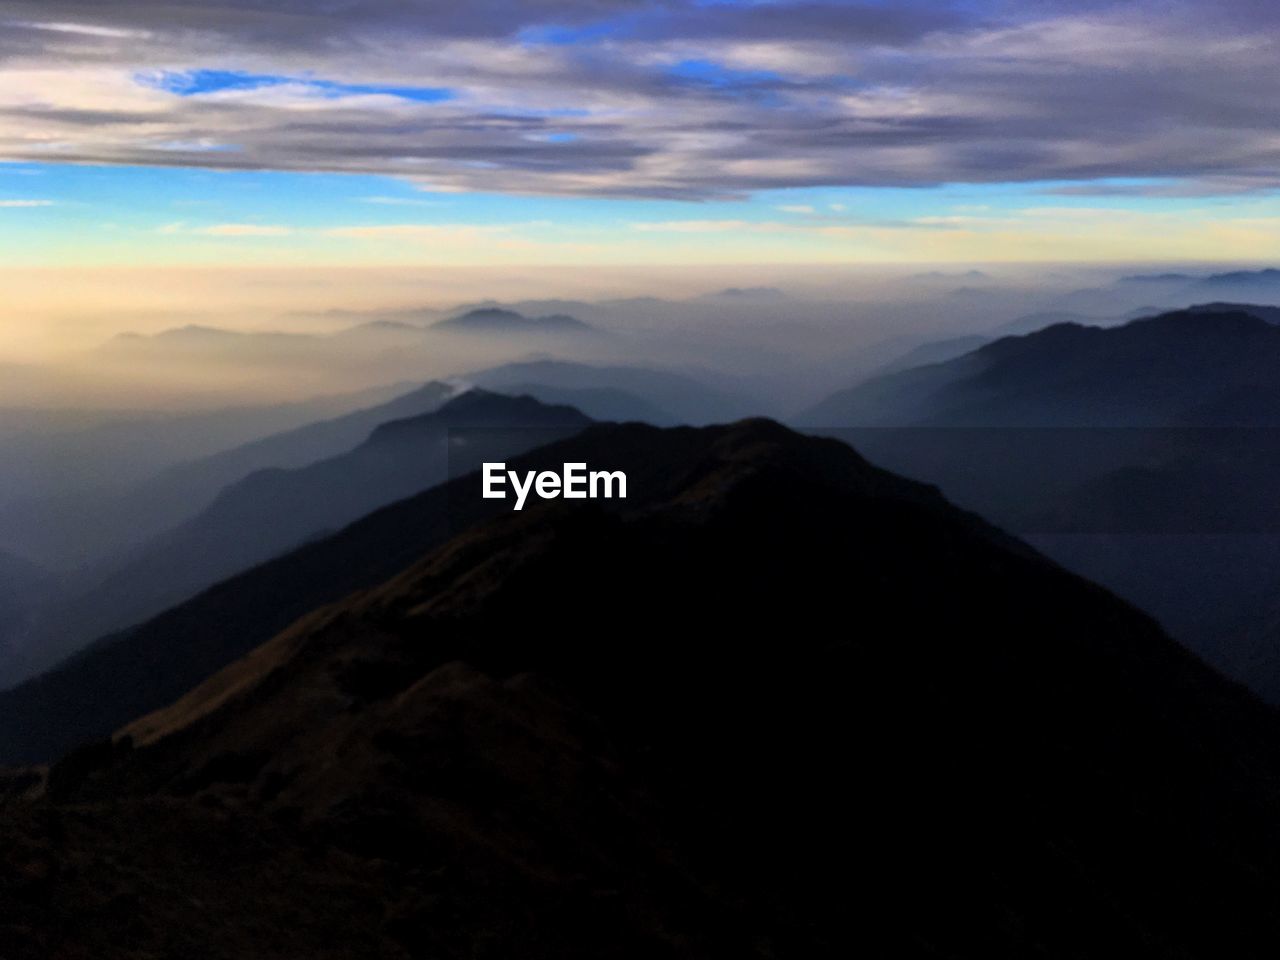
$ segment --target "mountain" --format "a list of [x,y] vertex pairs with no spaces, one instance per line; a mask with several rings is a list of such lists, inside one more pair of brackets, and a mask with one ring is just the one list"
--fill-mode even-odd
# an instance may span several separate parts
[[1280,631],[1268,631],[1280,585],[1280,515],[1271,492],[1280,473],[1280,328],[1262,317],[1266,308],[1229,309],[1208,305],[1104,329],[1062,324],[1025,337],[1006,338],[953,361],[882,377],[836,395],[803,416],[802,422],[829,426],[887,468],[939,485],[955,501],[1017,531],[1058,561],[1142,606],[1199,655],[1273,702],[1280,703]]
[[979,335],[968,335],[923,343],[909,350],[881,368],[883,374],[909,369],[920,366],[941,363],[969,353],[990,342],[990,337]]
[[232,574],[340,528],[379,507],[445,481],[464,467],[487,459],[498,460],[582,428],[591,420],[573,408],[546,406],[529,397],[516,398],[472,390],[447,402],[434,412],[382,424],[351,451],[295,469],[260,469],[227,487],[199,514],[147,543],[82,594],[65,597],[44,612],[26,646],[26,660],[46,668],[99,635],[137,623]]
[[93,495],[81,493],[59,497],[25,499],[9,510],[0,510],[0,541],[39,557],[56,557],[90,569],[72,579],[73,586],[125,553],[203,510],[222,488],[259,469],[299,467],[350,450],[382,422],[434,411],[456,391],[443,383],[428,383],[385,400],[381,392],[373,396],[377,403],[288,429],[159,470],[155,475]]
[[1248,312],[1180,311],[1106,328],[1061,323],[1025,336],[1003,338],[953,360],[879,377],[831,396],[797,418],[797,422],[826,426],[901,425],[1142,427],[1233,424],[1272,424],[1280,410],[1280,329]]
[[364,440],[381,424],[435,412],[458,391],[454,386],[439,382],[427,382],[384,403],[359,409],[338,417],[315,422],[254,441],[208,457],[171,468],[141,488],[141,495],[151,502],[178,499],[188,505],[203,506],[221,488],[258,470],[299,468],[346,452]]
[[237,358],[258,353],[268,355],[290,355],[315,349],[322,339],[309,334],[274,331],[241,331],[196,324],[192,324],[148,334],[128,332],[115,335],[98,349],[99,355],[105,358],[116,356],[161,358],[190,356],[198,359],[226,357]]
[[[477,477],[398,505],[248,577],[269,600],[287,562],[362,570],[369,588],[313,612],[169,705],[53,766],[44,799],[7,803],[0,842],[13,869],[0,890],[7,956],[432,957],[849,957],[865,952],[901,957],[1088,957],[1100,943],[1121,957],[1269,957],[1280,942],[1273,892],[1280,873],[1280,732],[1276,714],[1190,657],[1143,615],[918,485],[874,468],[845,445],[750,421],[702,430],[603,425],[521,459],[521,468],[581,461],[629,471],[635,498],[612,506],[554,504],[480,521]],[[469,516],[452,537],[418,523],[423,503],[446,493]],[[203,633],[243,641],[240,625],[207,606]]]
[[597,332],[593,327],[569,315],[557,314],[535,317],[528,317],[513,310],[495,307],[482,307],[433,323],[430,329],[454,332],[518,334],[579,334]]
[[1069,311],[1058,311],[1043,311],[1027,314],[1001,324],[987,332],[987,339],[1009,336],[1018,336],[1037,332],[1051,326],[1068,323],[1086,326],[1105,326],[1109,321],[1102,318]]
[[121,411],[103,413],[71,411],[0,411],[6,425],[0,429],[0,544],[49,568],[72,565],[77,561],[63,551],[46,557],[20,543],[13,533],[21,524],[44,523],[78,496],[118,492],[177,463],[206,456],[282,431],[388,401],[410,388],[399,383],[361,391],[324,395],[292,403],[232,407],[168,414]]
[[[660,425],[678,422],[700,424],[738,419],[749,411],[752,402],[748,399],[705,383],[693,376],[657,368],[619,365],[600,366],[553,360],[534,360],[507,364],[467,374],[461,380],[489,389],[507,392],[525,392],[550,402],[571,402],[570,398],[588,390],[587,403],[601,411],[610,407],[626,416],[607,416],[614,420],[639,420]],[[606,419],[603,413],[597,419]]]
[[1280,324],[1280,307],[1264,305],[1226,302],[1213,302],[1195,305],[1186,308],[1191,312],[1204,313],[1246,313],[1264,320],[1273,324]]
[[1155,292],[1164,298],[1186,299],[1210,295],[1218,299],[1270,303],[1280,294],[1280,269],[1265,268],[1253,270],[1235,270],[1204,274],[1172,273],[1123,277],[1117,284],[1118,289],[1135,287]]
[[1229,286],[1245,284],[1271,287],[1280,290],[1280,269],[1272,268],[1266,268],[1257,270],[1245,270],[1215,273],[1201,279],[1197,282],[1204,286]]
[[534,382],[526,383],[514,382],[503,388],[511,394],[531,396],[543,403],[570,406],[581,411],[594,420],[622,422],[643,422],[655,425],[674,425],[680,421],[674,416],[637,395],[611,387],[573,387],[557,386]]

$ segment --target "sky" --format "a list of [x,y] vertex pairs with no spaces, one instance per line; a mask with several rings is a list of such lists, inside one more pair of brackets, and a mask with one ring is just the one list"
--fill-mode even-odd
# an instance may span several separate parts
[[1280,252],[1280,5],[1266,0],[981,0],[881,2],[634,0],[119,0],[0,0],[0,261],[11,268],[811,264],[1043,261],[1266,261]]

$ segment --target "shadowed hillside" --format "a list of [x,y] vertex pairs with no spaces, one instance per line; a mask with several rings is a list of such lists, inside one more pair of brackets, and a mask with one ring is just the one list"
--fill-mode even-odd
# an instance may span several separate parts
[[1280,657],[1276,657],[1275,598],[1280,595],[1280,514],[1274,494],[1280,475],[1280,332],[1274,321],[1275,308],[1211,303],[1106,329],[1063,324],[1026,336],[1005,338],[949,362],[924,366],[879,378],[833,396],[800,418],[804,423],[869,427],[834,431],[886,467],[940,485],[950,498],[1024,535],[1059,561],[1144,607],[1200,655],[1274,702],[1280,702]]
[[10,809],[0,842],[22,871],[0,891],[9,954],[23,958],[80,950],[103,958],[156,950],[250,957],[460,956],[585,957],[849,956],[877,943],[891,956],[1087,956],[1101,943],[1128,957],[1267,957],[1280,941],[1280,913],[1270,895],[1280,870],[1276,715],[1184,653],[1141,614],[946,503],[932,490],[874,469],[841,443],[802,438],[766,421],[697,431],[601,426],[525,460],[642,463],[624,510],[543,508],[473,526],[381,585],[311,614],[169,707],[129,725],[115,745],[84,749],[54,768],[46,800]]

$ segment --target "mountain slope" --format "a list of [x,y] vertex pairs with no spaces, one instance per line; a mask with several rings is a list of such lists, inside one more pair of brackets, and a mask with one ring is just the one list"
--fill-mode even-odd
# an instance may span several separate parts
[[1062,323],[1025,336],[1003,338],[955,360],[880,377],[831,396],[797,418],[797,422],[817,426],[914,425],[983,426],[1167,426],[1230,423],[1274,424],[1280,409],[1280,329],[1250,313],[1182,311],[1134,321],[1118,327],[1098,328]]
[[880,378],[835,396],[804,416],[802,423],[887,425],[902,428],[841,432],[877,462],[902,473],[938,484],[956,501],[1020,532],[1063,564],[1139,603],[1192,649],[1272,702],[1280,702],[1280,656],[1275,655],[1274,601],[1280,582],[1280,515],[1271,492],[1280,478],[1280,451],[1274,427],[1280,423],[1280,331],[1266,307],[1209,304],[1105,329],[1061,325],[1024,337],[1005,338],[956,360]]
[[10,542],[27,544],[39,552],[78,557],[79,565],[96,569],[206,508],[222,488],[260,469],[297,467],[350,450],[382,422],[434,411],[456,391],[442,383],[428,383],[375,404],[314,421],[168,467],[123,489],[95,496],[77,495],[32,510],[29,503],[7,515],[4,531]]
[[94,637],[141,621],[230,575],[339,528],[379,507],[445,481],[451,469],[487,458],[497,460],[583,428],[590,420],[573,408],[545,406],[528,397],[516,398],[474,390],[444,404],[434,412],[379,425],[361,445],[346,453],[291,470],[260,470],[228,487],[201,513],[149,543],[85,593],[63,599],[36,624],[27,659],[46,668]]
[[[131,724],[116,743],[83,750],[52,769],[48,799],[7,818],[0,839],[23,869],[0,893],[0,916],[27,935],[5,939],[13,957],[177,951],[219,956],[467,956],[576,957],[847,957],[867,950],[893,957],[1085,957],[1105,945],[1122,957],[1270,957],[1280,942],[1280,914],[1272,895],[1280,870],[1280,756],[1276,715],[1202,666],[1131,608],[945,502],[932,490],[875,469],[846,447],[755,421],[699,431],[604,425],[525,458],[528,465],[577,460],[635,470],[635,499],[610,509],[556,505],[473,525],[384,584],[313,613],[168,708]],[[479,493],[471,477],[451,486],[456,499]]]

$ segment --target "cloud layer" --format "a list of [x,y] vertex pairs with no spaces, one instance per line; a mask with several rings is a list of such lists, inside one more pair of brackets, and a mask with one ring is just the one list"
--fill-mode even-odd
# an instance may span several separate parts
[[[437,0],[261,1],[126,0],[116,3],[17,0],[0,4],[0,158],[9,160],[375,173],[405,177],[429,189],[702,199],[784,187],[1074,181],[1069,191],[1136,189],[1158,197],[1271,190],[1280,183],[1280,8],[1263,0],[1114,0],[1110,2],[697,2],[686,0],[490,0],[448,5]],[[1152,181],[1129,188],[1108,183],[1117,178]]]

